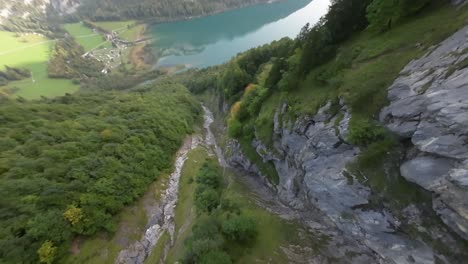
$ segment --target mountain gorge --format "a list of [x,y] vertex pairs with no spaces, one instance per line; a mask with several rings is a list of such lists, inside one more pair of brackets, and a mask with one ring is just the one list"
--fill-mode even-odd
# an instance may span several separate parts
[[[436,6],[417,17],[378,34],[367,32],[341,44],[336,51],[331,51],[334,59],[312,66],[305,76],[298,73],[305,56],[323,56],[323,49],[320,54],[307,53],[306,47],[288,56],[286,50],[294,50],[286,40],[241,54],[226,66],[205,71],[198,82],[185,84],[197,93],[205,87],[214,87],[218,99],[210,99],[214,108],[219,110],[220,125],[227,120],[227,131],[231,138],[220,137],[229,163],[256,176],[273,189],[284,203],[307,215],[313,212],[323,217],[322,222],[310,216],[305,223],[317,233],[328,234],[330,247],[335,249],[331,256],[350,263],[463,263],[466,258],[466,233],[468,220],[466,213],[466,141],[467,71],[466,55],[467,31],[464,11],[458,11],[455,26],[450,30],[436,27],[438,16],[454,7]],[[309,31],[309,37],[329,26],[327,21]],[[455,35],[446,34],[455,29]],[[320,40],[315,37],[313,46]],[[425,31],[431,32],[430,39]],[[405,35],[410,32],[416,36]]]
[[[19,51],[11,44],[0,55],[17,54],[44,43],[51,52],[42,65],[45,80],[64,78],[79,91],[47,97],[40,95],[28,99],[0,90],[0,192],[5,196],[0,202],[0,263],[116,263],[120,264],[171,263],[231,264],[236,263],[313,263],[466,264],[468,257],[468,1],[428,0],[332,0],[327,13],[315,24],[306,24],[295,39],[285,38],[241,52],[225,63],[201,69],[189,69],[190,65],[161,68],[149,63],[138,67],[128,61],[134,52],[145,58],[151,56],[141,51],[152,47],[138,43],[144,36],[145,24],[193,18],[268,1],[260,0],[195,1],[62,0],[0,1],[0,26],[9,32],[0,32],[23,46]],[[231,32],[230,27],[235,27],[244,33],[288,16],[306,5],[306,1],[297,1],[286,11],[279,5],[268,15],[258,15],[258,20],[229,25],[212,25],[213,31],[192,30],[171,33],[180,37],[182,49],[198,36],[202,49]],[[26,84],[37,89],[35,66],[24,63],[0,71],[6,78],[4,87]],[[260,7],[231,15],[245,20],[256,15]],[[222,20],[193,21],[198,29]],[[174,49],[170,38],[162,38],[168,49]],[[58,36],[47,38],[39,34]]]

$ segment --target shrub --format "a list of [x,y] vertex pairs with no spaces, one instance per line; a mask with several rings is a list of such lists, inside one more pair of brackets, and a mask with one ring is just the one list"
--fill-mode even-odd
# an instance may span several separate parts
[[42,245],[38,250],[37,252],[39,256],[40,263],[50,264],[54,262],[55,256],[57,252],[57,247],[55,247],[51,241],[47,241],[42,244]]
[[210,252],[219,250],[222,246],[224,242],[223,238],[220,231],[220,226],[216,217],[212,215],[203,215],[198,218],[193,227],[191,236],[185,241],[187,247],[187,251],[184,256],[183,263],[196,263],[198,258]]
[[201,212],[208,212],[208,213],[217,208],[220,202],[220,198],[217,192],[213,189],[206,189],[206,190],[197,195],[196,194],[195,200],[196,208]]
[[240,215],[242,216],[235,216],[228,219],[223,222],[222,229],[223,233],[227,239],[238,242],[243,242],[243,243],[252,241],[256,238],[257,234],[257,227],[253,218]]
[[234,138],[238,138],[241,136],[242,132],[242,123],[238,120],[236,118],[232,118],[232,116],[228,121],[228,133],[229,137]]
[[205,163],[197,176],[196,181],[199,184],[205,185],[213,189],[216,189],[220,187],[221,183],[221,178],[219,174],[218,175],[218,170],[214,166],[207,163]]
[[206,254],[201,257],[198,263],[203,264],[230,264],[232,263],[231,259],[229,255],[223,251],[212,251]]
[[382,127],[367,119],[354,118],[350,123],[348,139],[350,142],[356,145],[366,146],[374,142],[385,139],[387,136],[386,130]]
[[235,201],[230,200],[232,199],[224,198],[221,202],[221,206],[222,210],[228,212],[233,213],[240,214],[240,205]]
[[373,167],[380,163],[383,157],[393,150],[397,145],[396,141],[392,139],[386,139],[381,141],[375,142],[369,145],[367,149],[362,152],[358,159],[359,165],[366,168]]

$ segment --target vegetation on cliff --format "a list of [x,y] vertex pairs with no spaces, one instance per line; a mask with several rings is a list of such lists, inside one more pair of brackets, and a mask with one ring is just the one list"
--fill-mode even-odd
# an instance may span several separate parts
[[[284,121],[293,121],[300,116],[313,114],[328,102],[332,102],[331,112],[342,98],[351,109],[352,116],[348,141],[374,152],[372,156],[383,156],[392,144],[387,143],[390,139],[387,132],[376,123],[377,114],[386,103],[387,88],[406,64],[411,60],[425,53],[427,49],[436,44],[464,25],[468,16],[466,6],[459,9],[446,2],[434,1],[402,1],[385,0],[363,1],[341,1],[332,1],[329,13],[314,27],[305,26],[296,40],[284,39],[240,54],[224,65],[195,72],[188,72],[179,79],[195,93],[200,93],[209,87],[222,98],[227,105],[232,107],[228,122],[228,133],[239,140],[246,155],[259,166],[262,172],[274,183],[275,179],[274,172],[259,157],[251,142],[256,139],[267,145],[270,151],[274,151],[272,144],[274,136],[273,121],[276,112],[285,102],[287,111],[279,118]],[[440,21],[451,21],[451,23],[440,23]]]

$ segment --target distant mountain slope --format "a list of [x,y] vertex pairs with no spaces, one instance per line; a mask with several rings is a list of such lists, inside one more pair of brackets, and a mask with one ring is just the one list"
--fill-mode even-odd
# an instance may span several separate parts
[[210,14],[223,11],[229,9],[260,3],[268,2],[272,0],[141,0],[137,1],[131,0],[82,0],[82,4],[79,9],[79,14],[94,20],[112,20],[126,18],[149,18],[158,21],[164,21],[182,19],[197,16]]
[[17,32],[27,32],[31,31],[41,33],[45,33],[50,31],[50,18],[59,15],[71,14],[71,13],[75,12],[79,4],[79,0],[0,0],[0,28],[5,30]]
[[271,1],[272,0],[135,0],[23,0],[0,0],[0,29],[16,32],[34,32],[46,34],[54,31],[51,21],[56,21],[57,16],[62,16],[76,14],[72,19],[80,19],[85,18],[93,20],[118,20],[130,18],[135,19],[149,19],[157,21],[167,21],[184,19],[196,16],[206,15],[244,6]]

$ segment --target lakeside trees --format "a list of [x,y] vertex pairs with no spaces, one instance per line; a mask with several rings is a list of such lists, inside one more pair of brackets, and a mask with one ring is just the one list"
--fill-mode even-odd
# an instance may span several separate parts
[[119,20],[123,18],[144,18],[155,19],[161,21],[168,21],[178,19],[184,19],[190,17],[204,15],[225,10],[229,8],[234,8],[257,3],[262,1],[256,0],[217,0],[219,1],[205,0],[188,1],[180,0],[162,0],[158,1],[146,0],[142,0],[137,2],[129,0],[100,0],[96,1],[86,1],[80,8],[77,14],[94,20]]

